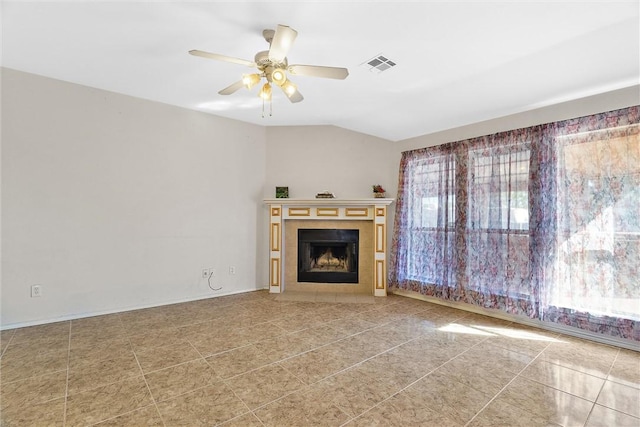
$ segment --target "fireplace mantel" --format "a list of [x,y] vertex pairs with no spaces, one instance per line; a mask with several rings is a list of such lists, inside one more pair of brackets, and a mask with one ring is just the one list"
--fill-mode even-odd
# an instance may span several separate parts
[[368,206],[381,205],[389,206],[395,200],[392,198],[375,198],[353,199],[327,198],[315,198],[311,199],[293,198],[274,198],[272,199],[264,199],[264,203],[270,205],[281,205],[286,206],[293,205],[297,206],[304,205],[309,205],[316,206],[320,205],[335,206],[342,206],[353,205],[360,206],[364,205]]
[[373,279],[371,284],[372,294],[376,296],[386,296],[387,282],[386,278],[387,248],[386,241],[387,219],[387,207],[395,200],[390,198],[344,199],[335,198],[329,199],[319,198],[305,199],[276,198],[263,200],[269,207],[270,231],[269,243],[270,247],[270,293],[282,293],[286,287],[284,269],[286,252],[283,238],[286,220],[308,221],[370,221],[373,235],[373,243],[370,248],[362,248],[360,252],[361,256],[369,254],[373,271]]

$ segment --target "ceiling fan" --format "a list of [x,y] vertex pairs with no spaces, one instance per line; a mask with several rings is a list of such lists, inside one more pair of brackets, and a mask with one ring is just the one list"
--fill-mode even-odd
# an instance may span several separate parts
[[270,45],[269,50],[258,52],[253,61],[197,50],[190,50],[189,54],[197,56],[224,61],[257,68],[258,73],[244,74],[242,79],[219,91],[220,95],[229,95],[244,87],[250,89],[265,78],[266,82],[260,90],[259,95],[265,101],[271,101],[272,84],[279,86],[292,103],[300,102],[304,99],[294,83],[289,79],[287,74],[337,79],[345,79],[348,75],[348,70],[344,68],[309,65],[288,65],[288,60],[286,56],[297,36],[297,31],[285,25],[278,25],[276,30],[265,29],[262,34],[265,39]]

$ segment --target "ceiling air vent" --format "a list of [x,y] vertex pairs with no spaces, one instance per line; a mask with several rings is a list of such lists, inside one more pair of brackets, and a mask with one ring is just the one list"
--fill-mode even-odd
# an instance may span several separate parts
[[393,67],[397,64],[396,63],[382,55],[378,55],[363,63],[362,62],[362,66],[366,67],[372,72],[380,73]]

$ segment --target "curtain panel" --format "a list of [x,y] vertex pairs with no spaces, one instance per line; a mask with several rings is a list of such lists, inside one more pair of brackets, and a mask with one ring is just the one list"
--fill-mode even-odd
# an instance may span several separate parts
[[640,165],[639,110],[637,106],[606,113],[489,135],[402,153],[390,270],[390,288],[403,289],[447,300],[463,302],[544,321],[560,323],[594,332],[640,341]]
[[460,299],[460,294],[455,294],[456,290],[464,289],[464,286],[456,286],[457,276],[460,267],[457,263],[460,259],[455,248],[465,243],[456,240],[456,220],[457,214],[455,201],[457,188],[456,183],[456,144],[446,144],[440,146],[403,153],[400,166],[399,186],[394,229],[403,232],[394,232],[394,238],[390,266],[390,277],[395,278],[394,282],[406,289],[446,299]]

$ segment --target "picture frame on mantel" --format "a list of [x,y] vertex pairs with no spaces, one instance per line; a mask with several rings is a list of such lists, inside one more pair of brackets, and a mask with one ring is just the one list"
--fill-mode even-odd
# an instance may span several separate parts
[[278,198],[289,198],[289,188],[285,186],[276,186],[276,192],[275,197]]

